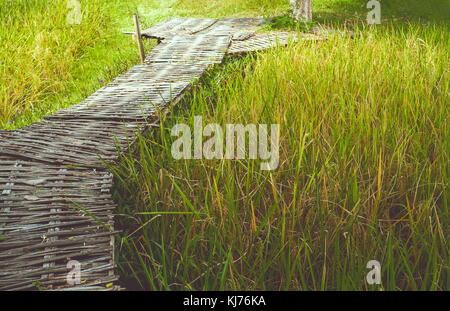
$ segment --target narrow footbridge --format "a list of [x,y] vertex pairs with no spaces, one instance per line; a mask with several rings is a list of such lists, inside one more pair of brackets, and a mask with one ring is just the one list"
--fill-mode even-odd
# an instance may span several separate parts
[[[143,37],[157,38],[160,42],[146,58],[145,64],[136,66],[80,103],[60,111],[31,126],[15,131],[0,131],[0,290],[62,289],[109,290],[119,289],[115,272],[114,245],[115,232],[113,215],[116,205],[111,196],[112,175],[104,166],[105,161],[117,161],[117,147],[126,148],[133,143],[137,132],[141,132],[157,118],[157,111],[180,100],[194,79],[200,77],[211,65],[222,62],[226,54],[238,54],[267,48],[280,44],[286,44],[292,33],[284,32],[257,32],[265,22],[261,19],[215,19],[173,18],[142,32]],[[81,266],[81,283],[73,286],[67,284],[68,261],[78,261]]]

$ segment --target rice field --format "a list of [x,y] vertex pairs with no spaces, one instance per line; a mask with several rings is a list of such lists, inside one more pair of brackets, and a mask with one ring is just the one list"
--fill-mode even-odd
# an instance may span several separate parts
[[[450,282],[449,260],[449,153],[450,149],[449,108],[449,3],[445,1],[382,0],[382,25],[369,25],[365,22],[367,0],[313,0],[314,24],[354,33],[353,37],[337,33],[320,42],[300,42],[244,57],[230,59],[210,71],[177,106],[161,117],[160,126],[139,137],[137,144],[122,152],[120,163],[110,167],[116,180],[115,198],[120,204],[116,219],[122,232],[116,241],[118,267],[122,284],[129,289],[166,290],[448,290]],[[0,3],[0,129],[13,129],[28,125],[57,110],[78,102],[138,61],[135,43],[120,32],[132,30],[131,13],[139,12],[144,28],[172,16],[273,16],[286,14],[289,0],[186,0],[150,1],[82,0],[82,23],[67,24],[67,1],[7,0]],[[170,151],[176,138],[170,134],[174,125],[182,123],[193,126],[195,116],[202,116],[204,123],[276,124],[280,126],[280,159],[278,169],[271,171],[260,171],[260,160],[175,160]],[[370,286],[366,279],[370,259],[381,263],[382,284]],[[146,51],[150,50],[154,42],[146,42]]]
[[8,0],[0,2],[0,42],[2,42],[0,52],[0,129],[13,129],[23,127],[39,120],[44,116],[79,102],[138,61],[135,47],[130,37],[122,34],[121,29],[127,27],[127,22],[132,27],[131,15],[135,8],[132,1],[127,2],[98,0],[80,1],[81,24],[69,24],[70,14],[74,9],[69,6],[70,1],[60,0],[53,1],[41,0]]
[[[119,242],[119,264],[124,283],[131,288],[151,290],[449,290],[448,230],[449,220],[449,117],[448,30],[445,24],[389,21],[378,27],[366,26],[357,18],[341,26],[355,30],[354,38],[337,34],[324,42],[303,42],[236,60],[231,59],[210,73],[183,103],[161,119],[161,126],[140,139],[133,152],[123,154],[120,166],[111,168],[117,179],[117,199],[121,202],[120,221],[124,233]],[[170,149],[177,137],[170,136],[172,127],[181,123],[193,126],[195,116],[203,116],[203,124],[216,123],[222,126],[233,124],[280,124],[280,167],[274,171],[261,171],[259,160],[174,160]],[[382,285],[370,285],[366,282],[367,264],[371,260],[380,261],[382,271]]]

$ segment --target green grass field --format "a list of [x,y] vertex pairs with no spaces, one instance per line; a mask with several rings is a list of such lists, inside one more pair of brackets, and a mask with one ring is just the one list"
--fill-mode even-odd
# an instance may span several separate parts
[[[210,72],[178,106],[161,119],[161,126],[140,137],[137,144],[121,155],[120,164],[110,168],[116,177],[116,198],[121,206],[116,219],[123,232],[117,240],[117,255],[122,282],[129,289],[174,290],[449,290],[450,281],[448,240],[450,219],[449,162],[450,138],[449,117],[449,1],[382,0],[383,24],[370,26],[365,23],[366,0],[313,0],[315,24],[355,31],[354,38],[335,34],[324,42],[302,42],[237,59],[230,59]],[[12,1],[9,14],[0,13],[1,19],[15,16],[31,24],[19,25],[14,18],[1,23],[0,39],[7,44],[1,49],[0,120],[2,128],[14,128],[28,124],[57,109],[75,103],[137,61],[135,44],[120,31],[133,28],[129,14],[137,9],[148,26],[171,16],[272,16],[287,13],[288,1],[260,0],[102,1],[89,1],[89,23],[74,27],[54,18],[66,10],[61,0],[59,7],[36,16],[41,1]],[[171,129],[177,123],[193,124],[194,115],[202,115],[204,123],[280,124],[280,167],[274,171],[260,171],[258,160],[173,160]],[[382,285],[367,285],[367,261],[379,260],[382,268]],[[33,52],[38,46],[39,51],[32,62]]]
[[9,0],[0,2],[0,41],[2,42],[0,52],[0,128],[12,129],[28,125],[57,110],[77,103],[139,60],[128,36],[121,35],[118,21],[127,17],[133,10],[131,6],[119,5],[120,1],[111,1],[97,0],[81,1],[84,22],[78,25],[67,24],[68,9],[66,0],[47,1],[37,0]]
[[[122,34],[123,31],[133,31],[132,13],[137,12],[142,16],[142,28],[148,27],[172,16],[226,16],[230,15],[247,16],[281,12],[278,6],[282,1],[257,0],[253,1],[225,1],[207,1],[206,6],[199,6],[196,1],[151,0],[147,1],[131,0],[80,0],[83,21],[79,24],[69,24],[66,19],[71,9],[67,7],[68,0],[7,0],[0,3],[0,129],[16,129],[40,120],[44,116],[79,102],[131,66],[138,63],[138,58],[135,45],[130,36]],[[148,42],[146,48],[150,49],[153,42]]]

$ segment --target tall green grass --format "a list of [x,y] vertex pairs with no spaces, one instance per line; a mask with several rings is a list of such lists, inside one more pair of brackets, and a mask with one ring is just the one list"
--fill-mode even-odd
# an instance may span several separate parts
[[64,0],[49,1],[45,0],[8,0],[0,2],[0,128],[12,129],[24,126],[36,121],[58,109],[77,103],[123,71],[138,61],[136,49],[130,37],[121,34],[121,22],[127,22],[132,27],[131,13],[136,11],[135,0],[130,0],[126,2],[98,0],[81,0],[82,18],[81,24],[70,25],[66,20],[70,10],[67,6],[68,1]]
[[[386,1],[382,0],[383,26],[358,29],[355,39],[336,36],[322,43],[302,42],[251,57],[230,61],[212,71],[182,104],[161,120],[161,128],[152,130],[122,157],[120,165],[111,168],[116,177],[117,199],[121,204],[117,219],[124,232],[117,243],[119,268],[127,288],[160,289],[283,289],[449,290],[448,226],[449,222],[449,86],[448,63],[449,56],[448,1]],[[81,25],[68,25],[66,1],[8,0],[0,3],[0,128],[16,128],[27,125],[58,109],[78,102],[138,60],[134,43],[120,31],[132,29],[130,14],[139,11],[145,28],[170,16],[264,16],[281,14],[287,10],[288,0],[203,0],[133,1],[80,0],[84,16]],[[272,172],[260,172],[258,160],[218,161],[175,161],[171,155],[171,127],[178,123],[192,124],[194,115],[202,115],[205,123],[279,123],[281,127],[281,159],[279,168]],[[364,25],[366,0],[314,0],[315,22],[342,26]],[[382,263],[382,286],[370,286],[365,282],[366,264],[372,258]],[[390,23],[399,19],[406,23]]]
[[[119,267],[128,288],[164,290],[449,290],[448,227],[449,223],[449,114],[448,31],[446,27],[390,24],[379,28],[359,29],[354,39],[335,35],[325,42],[302,42],[228,63],[212,72],[203,83],[198,85],[184,104],[161,120],[161,127],[140,138],[135,148],[122,156],[121,165],[113,168],[118,188],[117,197],[121,204],[119,221],[124,233],[118,244]],[[260,171],[258,160],[174,160],[171,155],[171,143],[177,138],[169,136],[171,127],[179,122],[193,125],[194,115],[202,115],[204,123],[281,124],[280,167],[272,172]],[[367,262],[374,259],[382,264],[382,286],[366,284]]]
[[[211,0],[194,1],[190,0],[148,0],[144,1],[130,0],[123,1],[113,0],[79,0],[84,18],[79,26],[67,24],[68,0],[4,0],[0,4],[0,129],[14,129],[28,125],[61,108],[67,107],[82,100],[114,77],[139,61],[131,37],[121,35],[122,31],[132,29],[131,13],[139,12],[144,28],[173,16],[206,16],[213,17],[236,16],[271,16],[285,13],[289,5],[288,0],[229,0],[225,1]],[[400,18],[404,20],[421,20],[437,22],[448,22],[447,12],[450,8],[449,1],[434,0],[426,1],[410,0],[404,1],[390,0],[382,2],[382,12],[385,19]],[[366,11],[366,0],[314,0],[315,22],[349,24],[364,22]],[[151,47],[149,42],[147,49]]]

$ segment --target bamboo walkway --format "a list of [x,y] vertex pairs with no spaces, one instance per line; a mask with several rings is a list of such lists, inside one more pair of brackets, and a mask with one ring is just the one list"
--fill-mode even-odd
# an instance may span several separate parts
[[[146,58],[145,64],[136,66],[80,103],[49,116],[43,121],[16,131],[0,131],[0,290],[64,289],[77,290],[117,290],[114,254],[114,222],[113,215],[116,205],[111,197],[112,175],[104,166],[104,161],[117,161],[117,147],[126,148],[134,141],[136,133],[144,130],[156,117],[155,112],[180,100],[194,78],[200,77],[212,64],[221,63],[226,54],[238,54],[268,48],[278,44],[285,44],[292,34],[286,32],[272,33],[255,33],[263,24],[263,19],[214,19],[174,18],[142,32],[142,36],[159,39],[160,43]],[[74,286],[67,285],[66,276],[69,271],[67,264],[70,259],[81,262],[81,284]]]

